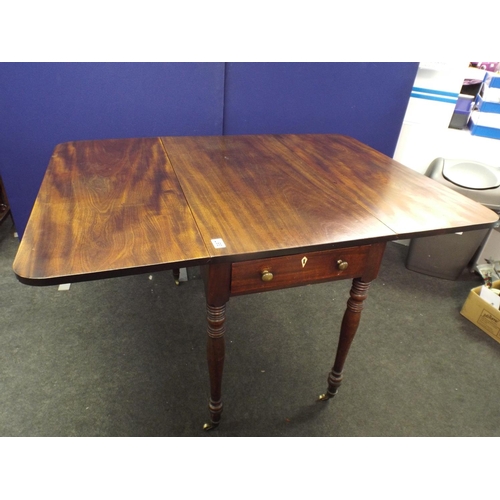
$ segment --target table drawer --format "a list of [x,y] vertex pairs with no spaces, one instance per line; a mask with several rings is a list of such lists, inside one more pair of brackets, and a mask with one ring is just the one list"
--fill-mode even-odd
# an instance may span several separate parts
[[364,246],[306,253],[234,263],[232,265],[231,288],[231,295],[235,295],[272,290],[331,280],[360,277],[363,272],[371,245]]

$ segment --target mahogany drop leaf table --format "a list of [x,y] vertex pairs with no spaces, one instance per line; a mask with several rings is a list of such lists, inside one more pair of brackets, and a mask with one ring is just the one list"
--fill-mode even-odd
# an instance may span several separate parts
[[218,425],[221,419],[226,305],[229,297],[333,280],[352,279],[352,286],[342,324],[336,356],[322,401],[335,395],[341,383],[344,364],[358,325],[371,280],[376,278],[387,241],[492,227],[499,217],[492,211],[418,173],[348,136],[325,134],[274,135],[167,137],[68,142],[55,147],[12,268],[21,282],[31,285],[46,285],[96,279],[200,265],[205,284],[207,315],[207,351],[210,385],[208,429]]

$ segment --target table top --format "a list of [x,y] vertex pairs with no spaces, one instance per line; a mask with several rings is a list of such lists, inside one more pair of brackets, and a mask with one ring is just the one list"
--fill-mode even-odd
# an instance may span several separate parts
[[490,227],[499,219],[494,212],[349,137],[329,134],[273,135],[170,137],[68,142],[55,148],[14,263],[14,270],[20,280],[32,284],[48,284],[128,274],[228,260],[237,261],[437,234]]

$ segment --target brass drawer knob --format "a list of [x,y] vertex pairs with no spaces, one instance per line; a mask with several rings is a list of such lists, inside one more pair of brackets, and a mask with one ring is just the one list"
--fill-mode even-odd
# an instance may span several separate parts
[[348,267],[348,262],[344,261],[340,259],[337,261],[337,265],[338,269],[342,271],[347,269]]
[[267,270],[263,270],[265,271],[262,271],[261,276],[262,281],[268,282],[272,280],[274,276],[272,275],[274,274]]

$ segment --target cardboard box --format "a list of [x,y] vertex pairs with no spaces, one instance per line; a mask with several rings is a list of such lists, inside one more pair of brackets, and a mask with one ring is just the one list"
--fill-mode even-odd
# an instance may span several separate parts
[[[479,296],[481,289],[481,285],[471,290],[460,312],[461,314],[498,342],[500,343],[500,311],[491,305],[485,300]],[[492,288],[500,289],[500,280],[493,282]]]

